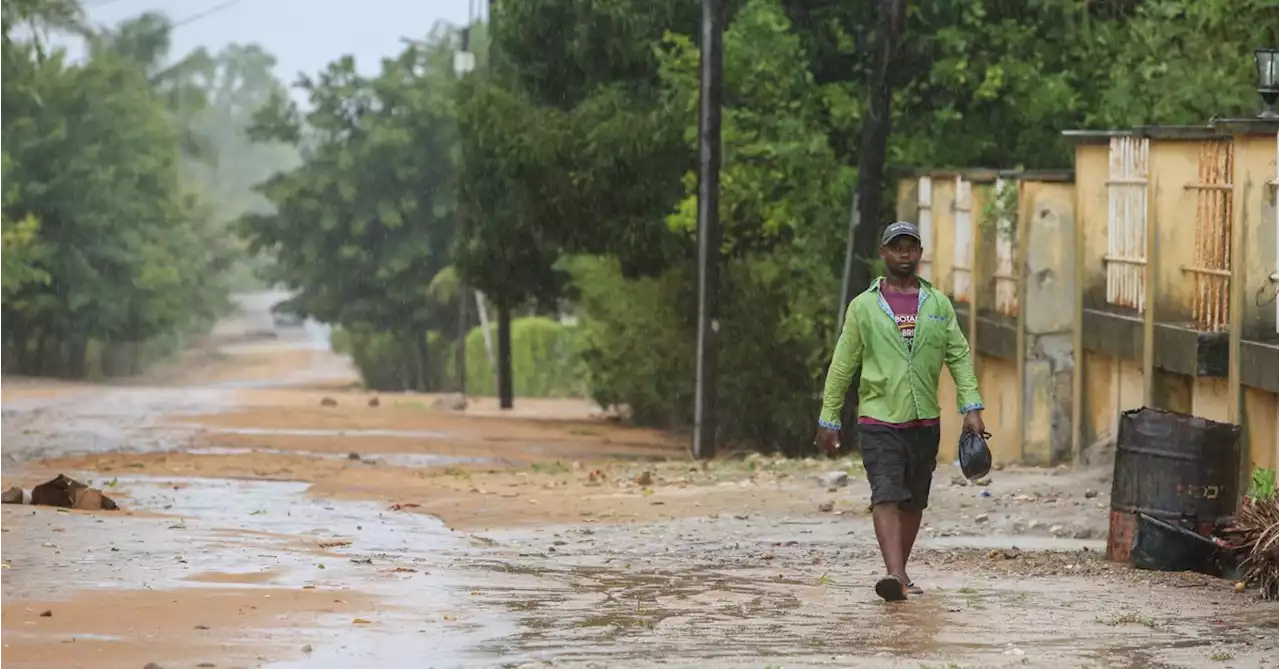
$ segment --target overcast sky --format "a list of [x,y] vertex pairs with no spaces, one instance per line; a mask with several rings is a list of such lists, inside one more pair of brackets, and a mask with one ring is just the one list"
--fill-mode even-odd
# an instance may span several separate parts
[[395,55],[403,49],[402,37],[424,37],[436,22],[442,20],[461,25],[467,22],[469,0],[83,0],[91,21],[96,24],[113,24],[147,11],[161,11],[180,24],[174,31],[172,55],[177,58],[202,45],[214,52],[230,43],[258,43],[277,58],[277,76],[287,84],[292,84],[299,72],[314,73],[343,54],[354,54],[360,71],[371,74],[377,71],[381,58]]

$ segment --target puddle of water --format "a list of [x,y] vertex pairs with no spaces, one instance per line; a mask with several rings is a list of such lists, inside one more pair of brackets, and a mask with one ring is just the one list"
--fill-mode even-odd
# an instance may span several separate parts
[[[222,587],[188,581],[191,576],[212,572],[231,573],[273,570],[279,574],[263,586],[300,586],[308,583],[338,585],[348,578],[361,578],[373,571],[465,546],[465,541],[436,518],[421,514],[388,511],[375,503],[318,501],[305,494],[308,484],[220,479],[182,479],[160,480],[142,477],[121,477],[114,488],[129,492],[130,508],[162,513],[172,517],[163,519],[123,516],[110,518],[36,510],[49,532],[39,541],[16,542],[5,547],[5,557],[12,567],[4,571],[5,596],[24,597],[75,587]],[[321,542],[350,542],[325,554],[318,549]],[[350,558],[372,555],[371,564],[355,564]]]
[[[460,464],[474,464],[494,461],[488,458],[448,456],[429,453],[369,453],[362,459],[367,462],[377,462],[402,467],[436,467]],[[241,455],[255,453],[262,453],[276,455],[291,455],[338,460],[349,460],[349,454],[263,448],[201,447],[187,450],[183,452],[199,455]]]
[[[467,620],[470,593],[484,578],[454,571],[451,565],[480,550],[432,515],[388,511],[381,504],[319,500],[307,496],[305,483],[219,479],[120,477],[112,489],[128,492],[131,508],[162,513],[169,517],[76,514],[35,507],[5,507],[6,519],[22,513],[38,516],[22,524],[23,540],[4,545],[8,567],[0,576],[6,598],[46,600],[53,594],[105,588],[131,589],[314,588],[339,592],[352,590],[380,601],[365,617],[372,625],[353,625],[350,616],[329,616],[308,629],[265,630],[271,638],[314,646],[310,657],[280,665],[353,669],[368,667],[373,660],[387,662],[428,657],[438,666],[468,666],[465,651],[511,634],[516,628],[496,614]],[[265,575],[261,578],[233,579],[235,574]],[[491,658],[474,662],[474,666],[494,666]]]
[[[1204,593],[1100,584],[1083,577],[1004,579],[925,566],[912,574],[931,592],[898,607],[875,600],[869,588],[879,569],[870,523],[842,518],[791,525],[769,517],[747,521],[694,519],[644,526],[551,527],[494,534],[497,541],[470,540],[425,515],[387,511],[378,505],[309,499],[302,483],[133,477],[118,480],[136,507],[173,514],[182,520],[59,514],[40,509],[40,522],[25,524],[33,536],[6,547],[5,596],[91,587],[226,587],[188,580],[198,574],[274,572],[262,587],[314,586],[325,589],[352,589],[384,599],[367,617],[371,625],[352,625],[349,617],[328,617],[310,630],[269,630],[275,638],[313,646],[312,654],[269,665],[274,669],[352,669],[428,660],[435,666],[490,667],[553,660],[557,666],[754,666],[916,667],[962,660],[965,665],[1067,667],[1140,667],[1156,646],[1207,656],[1203,640],[1223,636],[1208,620],[1227,618]],[[1108,625],[1097,617],[1121,609],[1160,613],[1159,628]],[[944,537],[934,544],[1030,547],[1026,537]],[[351,545],[318,551],[320,541],[351,541]]]

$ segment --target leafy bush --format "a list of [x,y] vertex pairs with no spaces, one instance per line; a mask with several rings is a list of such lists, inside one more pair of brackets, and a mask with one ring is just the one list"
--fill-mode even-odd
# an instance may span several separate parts
[[[722,291],[718,370],[718,419],[720,440],[797,454],[810,451],[830,345],[824,333],[832,332],[835,306],[807,296],[834,296],[833,287],[814,281],[807,270],[794,268],[778,258],[752,258],[728,266]],[[693,271],[679,268],[655,278],[624,279],[616,261],[580,257],[566,263],[579,293],[583,332],[578,340],[592,398],[603,405],[628,405],[635,423],[663,427],[687,427],[693,419],[696,312]]]
[[1277,470],[1273,469],[1259,468],[1255,468],[1252,473],[1250,489],[1247,496],[1248,498],[1256,500],[1274,498],[1277,494]]
[[444,372],[445,356],[450,348],[436,331],[425,334],[425,346],[416,346],[413,338],[392,333],[348,330],[335,327],[330,336],[330,347],[337,353],[350,355],[366,388],[385,391],[398,391],[405,390],[432,391],[440,389],[442,379],[447,378]]
[[[455,388],[457,343],[444,338],[438,331],[427,332],[425,349],[415,349],[412,340],[391,333],[352,331],[334,327],[329,344],[335,352],[351,356],[366,388],[388,391],[412,389],[429,392]],[[512,327],[512,346],[514,385],[517,397],[560,397],[583,396],[585,389],[581,369],[574,355],[574,329],[546,317],[513,318]],[[467,392],[472,395],[487,396],[496,394],[496,380],[486,353],[481,328],[471,329],[466,339],[467,373]],[[419,382],[417,367],[419,356],[423,357],[424,378]],[[496,345],[496,324],[490,324],[491,334]]]
[[627,405],[637,423],[656,426],[676,426],[688,424],[692,419],[695,322],[692,315],[697,303],[691,273],[675,269],[655,278],[624,279],[617,261],[591,257],[575,257],[562,264],[570,272],[577,290],[581,332],[578,338],[578,355],[583,364],[591,398],[604,407]]
[[[512,366],[515,397],[577,397],[584,395],[585,389],[581,367],[574,356],[575,344],[575,328],[544,317],[527,317],[512,319]],[[466,339],[467,394],[478,396],[496,396],[496,377],[488,357],[481,328],[472,328]],[[456,377],[455,354],[451,353],[445,363],[447,379]],[[490,336],[495,348],[497,339],[496,324],[490,323]]]

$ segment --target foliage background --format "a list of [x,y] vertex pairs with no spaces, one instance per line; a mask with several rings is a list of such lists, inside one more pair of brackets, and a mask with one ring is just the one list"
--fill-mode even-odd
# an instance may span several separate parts
[[[522,395],[588,393],[604,405],[628,405],[636,423],[687,427],[692,409],[699,7],[688,0],[505,0],[494,5],[492,25],[418,27],[402,51],[365,77],[346,56],[293,84],[304,106],[270,75],[271,56],[254,45],[169,57],[166,17],[151,14],[105,31],[89,31],[74,0],[4,0],[3,335],[6,372],[84,376],[99,368],[131,372],[203,331],[226,307],[227,290],[261,280],[297,291],[299,311],[340,327],[337,344],[354,355],[370,388],[491,391],[491,375],[474,313],[462,323],[460,305],[480,289],[490,305],[516,312],[516,389]],[[730,0],[726,12],[721,218],[725,227],[719,388],[721,440],[791,453],[808,450],[835,325],[842,258],[864,116],[878,2],[871,0]],[[1251,50],[1276,43],[1276,4],[1268,0],[944,0],[908,4],[903,45],[894,65],[890,162],[898,166],[1051,168],[1071,165],[1065,129],[1201,123],[1214,116],[1253,116],[1259,109]],[[70,64],[38,38],[53,30],[85,35],[95,46],[86,63]],[[462,78],[451,69],[465,27],[480,67]]]

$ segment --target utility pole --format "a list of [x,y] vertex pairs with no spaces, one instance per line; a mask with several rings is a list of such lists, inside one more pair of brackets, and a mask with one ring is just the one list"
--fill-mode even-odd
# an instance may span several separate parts
[[[893,91],[892,74],[897,64],[898,47],[905,20],[905,0],[878,0],[879,11],[872,57],[872,69],[867,113],[864,118],[859,155],[857,194],[859,213],[859,226],[855,229],[852,251],[872,255],[879,245],[877,237],[882,199],[888,138],[891,132],[891,110]],[[865,289],[872,278],[868,267],[863,263],[853,262],[845,286],[846,294],[852,296]]]
[[498,388],[500,408],[505,410],[513,408],[514,397],[512,373],[511,346],[511,311],[510,307],[500,303],[498,307],[497,349],[498,361]]
[[[872,278],[867,263],[857,262],[855,257],[859,252],[870,258],[878,247],[879,220],[882,198],[888,138],[891,132],[891,116],[893,89],[892,74],[897,64],[898,48],[905,21],[905,0],[879,0],[867,112],[863,122],[855,200],[857,211],[856,219],[851,221],[850,240],[847,252],[841,311],[842,316],[850,299],[868,286]],[[857,444],[856,422],[859,379],[855,377],[846,394],[842,419],[841,443]]]
[[464,396],[467,392],[467,384],[466,341],[469,330],[468,290],[465,284],[460,283],[458,293],[459,302],[457,332],[456,338],[458,343],[455,362],[457,377],[457,392]]
[[[467,390],[466,340],[469,329],[468,289],[465,283],[460,280],[458,286],[458,300],[457,347],[455,363],[457,378],[457,392],[465,397]],[[471,48],[470,36],[475,25],[474,0],[470,0],[468,8],[468,24],[460,33],[460,48],[454,57],[454,72],[459,79],[474,70],[475,58]],[[459,196],[458,201],[459,219],[465,205],[464,198]]]
[[[499,404],[501,410],[512,409],[514,404],[511,351],[511,308],[504,298],[497,303],[498,316],[497,337],[497,365]],[[491,71],[495,66],[500,50],[497,46],[497,35],[494,29],[496,21],[492,14],[493,0],[487,0],[487,13],[489,20],[489,46],[490,52],[489,67]]]
[[718,217],[719,179],[721,160],[721,100],[723,65],[722,42],[723,0],[702,0],[702,17],[700,71],[699,162],[698,223],[698,279],[699,283],[695,407],[695,430],[692,455],[699,459],[709,459],[715,455],[717,387],[717,354],[719,274],[721,259],[721,231]]

